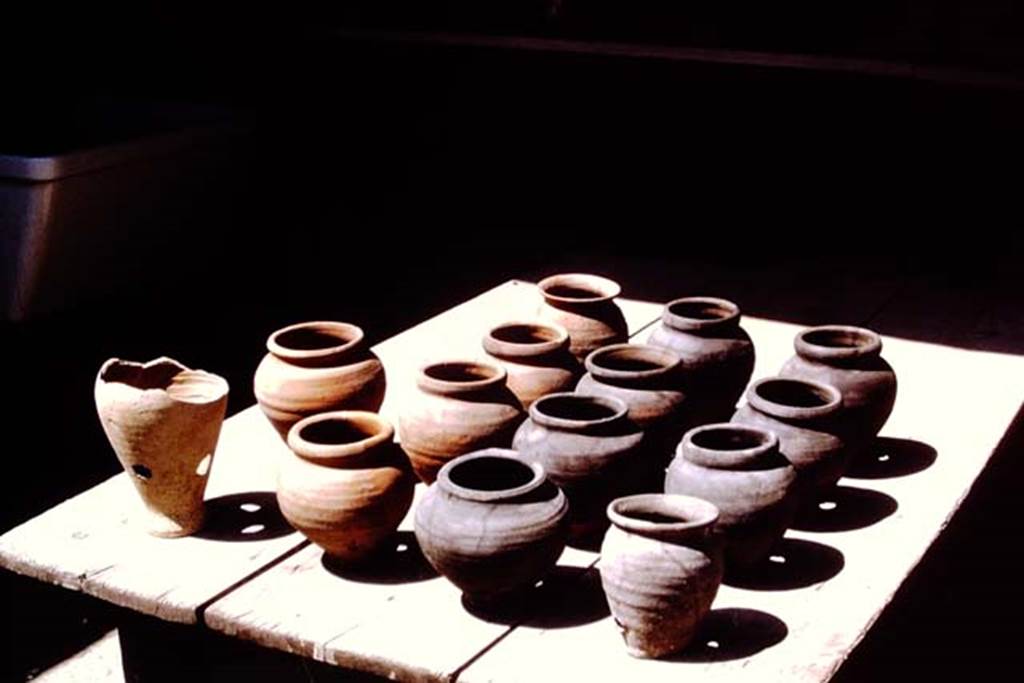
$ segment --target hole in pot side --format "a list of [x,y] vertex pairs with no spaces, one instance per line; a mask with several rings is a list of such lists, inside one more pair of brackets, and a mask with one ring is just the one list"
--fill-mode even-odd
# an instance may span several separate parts
[[541,399],[537,405],[537,410],[542,414],[554,418],[571,420],[586,421],[606,419],[615,416],[618,412],[610,406],[592,400],[575,397],[563,396]]
[[484,365],[469,363],[446,363],[427,367],[424,371],[427,376],[434,379],[451,382],[462,382],[466,383],[492,379],[498,376],[497,370]]
[[653,359],[640,356],[632,349],[625,349],[594,356],[593,363],[599,367],[610,370],[640,372],[661,369],[668,367],[663,363]]
[[502,458],[481,457],[454,466],[449,474],[449,478],[454,484],[467,489],[485,491],[499,491],[517,488],[526,484],[533,480],[535,475],[533,469],[524,463]]
[[803,337],[804,341],[810,344],[823,347],[834,348],[855,348],[867,345],[871,342],[870,337],[862,333],[850,330],[818,330],[805,333]]
[[379,433],[379,429],[371,423],[365,423],[352,420],[326,420],[307,425],[302,428],[299,434],[301,438],[311,443],[327,445],[339,445],[359,442],[374,436]]
[[744,429],[728,428],[711,429],[694,434],[691,439],[693,444],[699,447],[711,450],[725,451],[734,450],[744,450],[758,447],[764,445],[768,440],[764,434]]
[[723,305],[711,302],[689,301],[684,301],[669,305],[669,312],[674,315],[685,318],[700,320],[717,320],[726,318],[732,315],[735,311],[731,310]]
[[276,338],[276,342],[282,347],[298,351],[312,351],[332,348],[344,345],[354,340],[355,336],[340,330],[332,330],[301,328],[280,333]]
[[506,343],[523,344],[536,344],[549,342],[557,340],[559,336],[556,331],[549,328],[529,325],[509,325],[494,329],[490,335],[495,339]]
[[758,395],[765,400],[782,405],[805,408],[813,408],[827,405],[832,402],[832,397],[822,389],[802,382],[789,380],[773,380],[759,385],[756,390]]

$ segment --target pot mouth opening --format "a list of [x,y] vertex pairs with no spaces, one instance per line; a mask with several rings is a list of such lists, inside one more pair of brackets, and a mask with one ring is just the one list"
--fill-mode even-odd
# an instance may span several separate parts
[[783,379],[774,379],[757,385],[755,391],[758,396],[770,402],[789,407],[806,408],[816,408],[825,407],[833,402],[833,396],[826,390],[819,386],[802,381]]
[[530,405],[530,415],[534,421],[544,425],[556,427],[566,427],[605,424],[623,418],[628,413],[628,406],[620,399],[609,397],[602,397],[565,392],[545,395]]
[[163,357],[144,363],[112,359],[104,364],[99,373],[99,378],[102,382],[121,384],[143,391],[150,390],[163,391],[173,400],[185,403],[204,404],[216,402],[228,393],[228,384],[222,377],[202,370],[193,370],[170,358]]
[[481,501],[490,501],[513,498],[529,492],[543,484],[545,477],[544,470],[539,464],[526,462],[518,458],[517,451],[493,448],[459,456],[443,466],[438,475],[438,484],[464,498]]
[[669,350],[645,345],[623,344],[613,344],[594,351],[585,360],[586,369],[596,375],[611,377],[643,377],[657,375],[671,370],[681,363],[678,355]]
[[469,385],[492,381],[501,377],[500,370],[487,364],[472,362],[454,361],[432,364],[427,366],[422,370],[426,377],[443,382]]
[[520,345],[536,345],[562,341],[566,335],[557,329],[545,325],[529,323],[508,323],[495,328],[490,332],[490,336],[501,342]]
[[706,297],[688,297],[670,302],[667,306],[668,313],[679,318],[705,322],[727,320],[738,315],[740,309],[734,304],[722,299]]
[[677,532],[709,526],[718,520],[719,509],[708,501],[695,497],[677,494],[640,494],[616,499],[609,504],[607,511],[610,520],[619,527],[632,531],[643,532]]
[[692,444],[700,448],[716,451],[746,451],[761,448],[771,444],[773,440],[770,434],[763,431],[742,427],[721,425],[701,427],[690,434],[689,438]]
[[294,324],[276,331],[268,337],[267,348],[273,354],[288,359],[313,359],[333,355],[347,350],[362,341],[364,334],[360,327],[347,323],[326,321],[316,321]]
[[798,354],[814,358],[839,360],[856,358],[880,353],[882,345],[880,335],[870,330],[858,327],[841,325],[827,325],[804,330],[796,336],[795,345]]
[[385,419],[374,413],[363,411],[336,411],[312,415],[300,420],[288,431],[287,442],[291,449],[307,459],[328,461],[365,452],[376,445],[393,439],[394,429]]
[[621,288],[617,283],[607,278],[595,275],[580,273],[571,273],[550,276],[542,280],[538,285],[544,297],[549,300],[571,303],[589,303],[611,300],[620,294]]

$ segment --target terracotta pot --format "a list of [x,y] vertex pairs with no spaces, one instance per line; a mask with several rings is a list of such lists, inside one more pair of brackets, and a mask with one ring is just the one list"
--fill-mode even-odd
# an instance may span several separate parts
[[684,390],[680,359],[675,353],[666,349],[644,345],[616,344],[594,351],[585,361],[586,374],[577,385],[576,393],[617,398],[624,401],[629,408],[628,417],[648,433],[649,447],[656,452],[660,469],[656,484],[660,487],[663,469],[671,459],[675,447],[684,432],[693,425],[688,410],[688,397]]
[[521,587],[531,585],[551,570],[564,549],[567,527],[568,503],[563,493],[547,480],[540,464],[523,462],[514,451],[503,449],[486,449],[459,457],[442,467],[434,484],[430,486],[416,510],[415,535],[424,555],[434,568],[462,590],[470,601],[486,602]]
[[881,356],[882,342],[880,336],[871,330],[851,326],[829,325],[810,328],[799,333],[794,344],[797,354],[783,366],[779,376],[810,380],[832,385],[840,391],[843,397],[842,418],[847,436],[861,445],[876,436],[887,420],[894,406],[897,390],[897,380],[893,369]]
[[618,398],[579,395],[570,393],[555,393],[542,397],[530,407],[528,420],[519,427],[513,440],[513,447],[524,460],[542,465],[550,480],[563,489],[570,502],[570,538],[575,542],[583,542],[607,527],[606,507],[612,499],[638,490],[641,483],[649,478],[653,463],[645,446],[644,433],[627,417],[628,407]]
[[569,336],[565,329],[557,325],[523,322],[509,322],[492,328],[483,339],[482,344],[486,353],[502,365],[507,373],[507,385],[526,409],[543,395],[572,389],[583,373],[583,367],[569,351]]
[[388,421],[374,413],[359,411],[337,411],[310,416],[296,423],[289,432],[287,441],[292,453],[282,460],[279,471],[277,497],[282,514],[294,528],[341,562],[354,563],[370,557],[395,531],[411,505],[415,481],[394,438],[394,429]]
[[416,380],[417,390],[402,407],[399,419],[399,436],[401,444],[419,478],[428,483],[432,482],[443,465],[457,456],[484,448],[510,446],[514,431],[525,416],[519,401],[506,385],[506,372],[501,366],[477,361],[450,361],[429,364],[421,368]]
[[772,431],[728,423],[719,423],[694,428],[684,435],[666,475],[665,493],[691,495],[712,502],[719,510],[718,527],[725,537],[726,566],[730,568],[743,568],[755,564],[764,559],[792,521],[797,509],[796,471],[791,463],[780,454],[778,437]]
[[663,312],[661,323],[648,337],[648,344],[669,349],[680,356],[687,394],[691,401],[688,407],[693,414],[699,414],[701,423],[729,420],[750,379],[755,364],[755,349],[749,336],[740,326],[740,311],[736,304],[723,299],[704,297],[687,297],[668,302]]
[[276,331],[267,340],[268,353],[259,364],[254,377],[254,392],[260,407],[283,438],[287,437],[289,428],[301,419],[310,415],[333,410],[358,410],[377,411],[383,402],[386,381],[384,369],[376,355],[365,346],[363,330],[349,323],[317,321],[295,324]]
[[756,381],[747,391],[747,403],[739,408],[731,422],[775,432],[779,440],[781,453],[797,469],[799,493],[801,497],[823,492],[835,484],[845,471],[850,455],[844,439],[840,434],[839,416],[842,403],[840,392],[832,386],[810,381],[778,378],[767,378]]
[[581,361],[591,352],[606,345],[628,341],[628,328],[622,312],[614,301],[622,289],[616,282],[599,276],[586,274],[561,274],[545,278],[538,285],[544,300],[538,313],[542,320],[555,323],[565,328],[570,336],[570,352]]
[[611,612],[623,635],[629,654],[638,657],[660,657],[685,648],[695,634],[699,624],[709,611],[723,577],[722,541],[713,531],[719,512],[714,505],[701,499],[680,495],[642,494],[617,499],[608,506],[608,515],[612,524],[601,547],[600,575]]
[[203,499],[209,472],[227,406],[228,384],[222,377],[200,370],[192,370],[169,358],[160,358],[144,364],[110,358],[100,369],[95,384],[95,400],[103,430],[144,504],[143,524],[149,533],[163,538],[190,535],[202,526],[205,509]]

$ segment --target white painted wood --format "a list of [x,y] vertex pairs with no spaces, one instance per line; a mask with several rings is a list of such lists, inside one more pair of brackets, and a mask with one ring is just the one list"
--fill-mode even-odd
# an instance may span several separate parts
[[[723,586],[714,605],[719,617],[729,615],[727,609],[757,610],[785,624],[785,636],[776,643],[770,629],[751,628],[714,632],[717,648],[699,644],[692,650],[667,661],[641,661],[627,656],[611,617],[570,628],[556,629],[520,627],[464,670],[458,679],[467,683],[558,680],[640,680],[647,682],[690,680],[758,681],[779,680],[825,681],[831,677],[892,599],[898,588],[954,514],[1019,409],[1024,385],[1024,359],[1016,356],[964,351],[936,345],[886,337],[883,353],[899,374],[899,393],[894,413],[882,434],[921,442],[937,449],[934,465],[915,473],[884,479],[843,478],[840,491],[856,489],[889,496],[899,505],[892,514],[867,527],[837,531],[789,531],[787,537],[825,544],[842,553],[844,564],[837,574],[826,580],[812,572],[802,572],[803,586],[785,590],[760,590]],[[757,377],[774,373],[792,353],[791,339],[799,327],[768,321],[747,319],[746,326],[758,348]],[[822,517],[842,513],[845,497],[838,497],[832,513],[821,511]],[[706,661],[730,652],[744,654],[744,649],[755,650],[725,661]]]

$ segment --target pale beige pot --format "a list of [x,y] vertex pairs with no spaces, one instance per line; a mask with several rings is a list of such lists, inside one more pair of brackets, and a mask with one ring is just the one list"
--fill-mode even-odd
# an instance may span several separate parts
[[349,323],[326,321],[317,321],[296,324],[277,330],[267,340],[268,353],[259,364],[254,377],[254,393],[262,410],[283,438],[287,438],[288,430],[299,420],[310,415],[335,410],[358,410],[377,411],[383,402],[386,384],[385,371],[378,357],[365,346],[363,329]]
[[289,432],[287,441],[292,452],[282,460],[279,471],[277,497],[282,514],[290,524],[333,557],[345,563],[356,563],[370,558],[395,531],[411,505],[415,480],[394,440],[394,429],[388,421],[376,414],[362,411],[336,411],[311,416],[296,423]]
[[192,370],[169,358],[161,358],[145,363],[110,358],[101,368],[95,383],[95,400],[102,427],[117,456],[142,499],[141,523],[150,534],[163,537],[186,536],[200,529],[204,520],[204,493],[215,449],[227,406],[228,384],[222,377],[200,370]]

